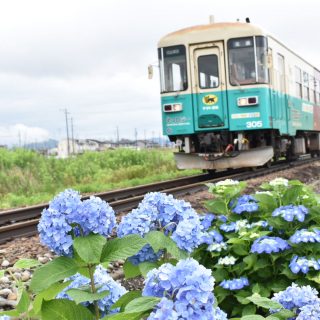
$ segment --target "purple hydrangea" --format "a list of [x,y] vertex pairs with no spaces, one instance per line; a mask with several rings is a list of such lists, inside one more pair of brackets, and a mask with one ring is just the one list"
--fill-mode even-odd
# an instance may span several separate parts
[[280,216],[285,220],[289,222],[292,222],[296,218],[299,222],[303,222],[305,220],[305,216],[309,213],[309,211],[305,206],[301,205],[296,206],[292,205],[288,205],[286,206],[282,206],[274,210],[272,214],[275,217]]
[[82,202],[79,193],[73,190],[68,189],[56,196],[50,203],[48,209],[44,209],[38,226],[38,229],[41,242],[46,245],[58,255],[69,256],[73,256],[73,251],[72,247],[73,241],[72,237],[76,236],[89,234],[90,232],[106,236],[110,235],[116,223],[114,212],[112,208],[104,201],[99,198],[93,197],[86,201]]
[[278,237],[274,237],[264,236],[255,240],[251,248],[251,252],[256,253],[260,253],[258,254],[265,253],[269,254],[271,253],[278,252],[286,250],[290,248],[289,244],[284,240]]
[[320,232],[318,229],[314,229],[314,231],[310,231],[306,229],[301,229],[303,230],[298,230],[291,236],[289,240],[293,243],[298,244],[302,242],[303,243],[311,243],[320,242]]
[[232,208],[232,212],[237,214],[241,214],[244,212],[253,212],[257,211],[259,207],[257,203],[257,200],[250,195],[243,195],[239,197],[238,197],[236,201],[236,205]]
[[240,290],[245,287],[250,285],[247,277],[241,277],[239,278],[227,280],[223,280],[220,284],[221,287],[228,290]]
[[289,266],[291,271],[296,274],[300,272],[300,271],[305,274],[309,272],[309,270],[311,267],[315,270],[320,270],[320,258],[318,261],[314,258],[308,259],[304,257],[298,257],[296,254],[291,260]]
[[[151,270],[147,275],[142,295],[145,296],[154,296],[163,298],[160,303],[156,306],[154,311],[148,319],[167,319],[164,317],[161,318],[161,309],[168,315],[172,315],[170,319],[193,320],[199,319],[224,320],[226,316],[221,310],[216,312],[214,307],[215,299],[213,293],[214,279],[211,274],[211,271],[202,266],[194,259],[187,259],[185,260],[180,260],[176,266],[169,264],[164,264],[157,269]],[[214,317],[215,313],[218,317]]]
[[[119,312],[119,308],[111,310],[111,306],[123,295],[126,293],[126,289],[119,284],[111,278],[106,269],[99,265],[96,269],[94,273],[94,282],[98,292],[109,291],[109,293],[103,298],[97,301],[102,317],[106,315]],[[90,279],[78,273],[71,277],[66,279],[65,281],[72,280],[72,281],[63,291],[58,294],[56,298],[61,299],[67,299],[72,300],[68,294],[68,290],[75,288],[79,289],[80,288],[84,289],[90,285]],[[93,303],[84,302],[83,305],[88,307]]]
[[[307,305],[314,304],[319,301],[318,294],[317,290],[309,286],[303,286],[299,287],[297,284],[293,283],[292,285],[286,288],[286,290],[274,294],[272,300],[278,302],[286,309],[299,313],[299,309]],[[275,312],[278,310],[271,310],[271,312]]]

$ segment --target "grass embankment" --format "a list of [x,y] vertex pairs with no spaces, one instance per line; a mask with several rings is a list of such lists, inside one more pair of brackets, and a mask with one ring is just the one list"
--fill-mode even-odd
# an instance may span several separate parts
[[181,171],[177,170],[174,162],[172,150],[144,150],[140,151],[125,149],[112,150],[103,152],[88,152],[72,158],[64,159],[48,158],[35,152],[21,149],[15,150],[0,149],[0,210],[10,208],[47,202],[59,192],[67,188],[72,188],[79,191],[83,194],[133,186],[198,173],[200,171]]

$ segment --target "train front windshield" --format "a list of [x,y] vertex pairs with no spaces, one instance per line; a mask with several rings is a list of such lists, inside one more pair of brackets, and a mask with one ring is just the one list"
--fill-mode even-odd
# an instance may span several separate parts
[[261,83],[268,83],[269,81],[268,77],[267,58],[267,42],[265,37],[259,36],[251,37],[232,39],[228,41],[229,72],[230,85],[247,85]]
[[159,56],[160,66],[161,90],[162,93],[168,92],[183,91],[187,89],[187,80],[186,57],[186,48],[182,45],[160,48],[158,52]]

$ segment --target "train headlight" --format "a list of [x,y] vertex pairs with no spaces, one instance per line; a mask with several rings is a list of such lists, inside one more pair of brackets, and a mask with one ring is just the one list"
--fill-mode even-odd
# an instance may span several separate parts
[[183,110],[183,107],[181,103],[175,103],[173,104],[165,104],[163,107],[163,111],[166,112],[178,112]]
[[259,102],[258,96],[253,96],[249,97],[242,97],[237,99],[237,104],[239,107],[246,106],[250,106],[257,105]]

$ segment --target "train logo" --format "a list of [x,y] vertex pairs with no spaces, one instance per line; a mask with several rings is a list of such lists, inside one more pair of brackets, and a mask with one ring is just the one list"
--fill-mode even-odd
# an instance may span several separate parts
[[218,101],[218,97],[215,95],[207,95],[202,98],[202,102],[206,105],[213,105],[217,103]]

